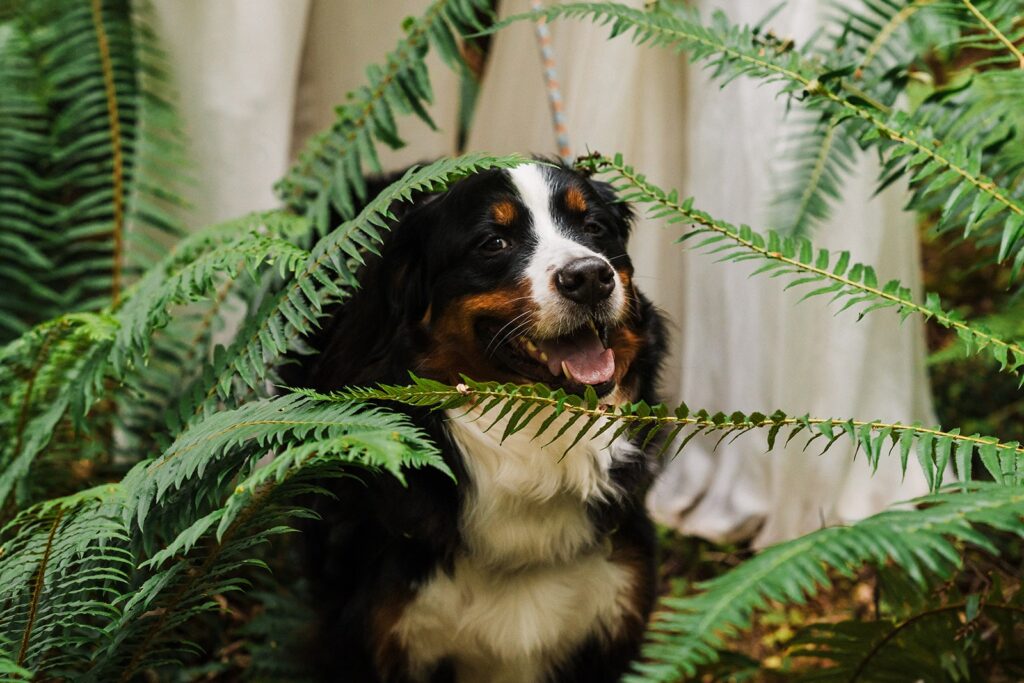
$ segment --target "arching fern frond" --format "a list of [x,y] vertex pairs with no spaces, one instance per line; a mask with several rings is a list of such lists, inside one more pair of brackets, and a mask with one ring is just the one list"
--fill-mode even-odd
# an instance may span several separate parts
[[698,586],[699,592],[689,597],[664,599],[656,613],[641,660],[634,664],[636,674],[625,679],[637,683],[667,682],[694,675],[698,666],[718,659],[717,651],[732,637],[749,627],[753,613],[766,608],[769,601],[801,603],[831,584],[825,566],[850,577],[864,564],[883,566],[893,563],[920,585],[942,578],[961,565],[960,545],[969,544],[991,552],[998,552],[982,530],[986,528],[1021,536],[1024,511],[1024,492],[1020,488],[995,485],[975,485],[969,492],[936,494],[915,500],[916,509],[887,511],[847,526],[826,528],[771,547],[721,576]]
[[[431,466],[450,473],[433,444],[403,416],[363,405],[318,402],[293,394],[217,414],[187,431],[162,456],[133,470],[122,485],[125,501],[123,519],[138,533],[144,524],[147,537],[162,527],[173,533],[139,566],[148,573],[138,578],[139,586],[121,600],[119,618],[110,624],[87,680],[128,680],[142,668],[169,665],[196,648],[187,635],[187,624],[196,616],[217,607],[210,597],[242,588],[248,583],[240,567],[263,564],[254,558],[254,550],[274,536],[288,530],[290,521],[312,514],[294,501],[300,496],[322,493],[325,480],[367,469],[383,470],[402,480],[404,468]],[[267,462],[259,464],[261,457],[276,446],[284,449]],[[206,485],[201,489],[194,488],[201,476]]]
[[509,18],[495,26],[495,30],[512,22],[543,17],[549,20],[564,18],[588,19],[611,25],[611,37],[632,33],[635,42],[687,52],[693,60],[706,63],[716,78],[726,82],[740,76],[750,76],[763,83],[775,83],[782,94],[800,99],[806,108],[833,117],[837,123],[857,120],[858,144],[877,148],[884,158],[883,186],[898,177],[912,174],[910,181],[919,197],[943,192],[948,198],[939,210],[941,217],[966,202],[976,214],[978,221],[1001,221],[1002,258],[1018,253],[1024,243],[1024,204],[1008,189],[1000,186],[982,171],[980,152],[952,139],[939,139],[911,115],[885,106],[857,88],[845,78],[856,69],[852,64],[830,69],[805,58],[785,42],[762,35],[748,27],[736,27],[718,12],[710,25],[703,25],[691,14],[638,11],[615,3],[568,3]]
[[160,504],[163,510],[158,523],[182,529],[181,521],[193,513],[189,505],[175,512],[168,499],[191,500],[190,491],[201,480],[208,483],[215,472],[221,473],[214,480],[224,481],[226,472],[236,472],[242,463],[239,454],[266,453],[274,448],[298,441],[307,443],[292,448],[283,464],[314,455],[313,443],[337,449],[344,445],[346,452],[370,466],[380,466],[401,479],[400,467],[431,465],[448,471],[428,440],[410,427],[406,417],[354,403],[321,402],[302,395],[295,394],[251,402],[233,410],[216,412],[183,432],[160,457],[136,466],[124,479],[125,503],[123,510],[125,521],[144,527],[154,505]]
[[804,234],[831,215],[831,203],[840,197],[844,180],[855,162],[858,150],[848,135],[838,131],[839,122],[832,116],[809,112],[788,123],[791,129],[788,135],[788,150],[779,169],[783,181],[775,192],[772,203],[771,222],[780,233],[799,235]]
[[[34,497],[26,487],[33,462],[39,453],[49,446],[56,433],[64,431],[76,433],[77,459],[88,457],[87,441],[81,432],[87,429],[84,418],[86,412],[102,394],[107,365],[106,361],[117,330],[117,321],[108,314],[79,313],[67,315],[37,327],[0,350],[0,506],[0,510],[15,490],[20,504],[27,504]],[[87,426],[93,430],[102,427],[102,422]]]
[[[210,243],[206,237],[198,244],[187,244],[183,254],[173,253],[165,266],[152,269],[131,291],[129,300],[118,314],[120,327],[111,358],[114,368],[122,375],[130,358],[139,363],[145,358],[153,332],[165,326],[170,320],[171,307],[205,300],[224,279],[235,279],[243,270],[258,280],[257,270],[264,264],[274,266],[281,277],[285,277],[307,261],[310,253],[295,245],[288,234],[280,236],[267,228],[262,214],[256,214],[248,221],[238,221],[233,227],[249,223],[249,230],[221,243]],[[296,232],[305,232],[305,220],[293,218],[275,221]]]
[[96,310],[119,300],[130,279],[152,262],[152,242],[176,237],[181,232],[174,211],[182,204],[174,189],[181,180],[181,138],[176,118],[167,103],[166,71],[151,31],[146,30],[145,7],[125,0],[94,0],[78,3],[43,0],[23,4],[0,24],[0,46],[0,88],[5,93],[0,108],[0,285],[7,294],[0,303],[0,341],[65,312]]
[[578,162],[586,168],[610,171],[624,193],[622,199],[651,206],[651,215],[656,218],[667,218],[670,223],[689,222],[694,224],[680,241],[703,237],[696,248],[707,248],[722,261],[758,261],[763,263],[755,273],[792,277],[786,288],[810,285],[816,286],[804,298],[825,295],[844,303],[839,311],[861,306],[859,316],[878,309],[893,308],[904,318],[915,313],[954,330],[972,353],[986,350],[999,361],[1003,370],[1019,375],[1019,369],[1024,363],[1024,348],[1018,343],[1002,339],[979,325],[967,322],[957,312],[944,310],[937,296],[929,293],[923,303],[916,302],[911,291],[895,279],[879,286],[873,267],[851,263],[848,251],[835,255],[823,249],[815,249],[810,241],[803,237],[784,237],[770,230],[765,237],[746,226],[736,226],[716,219],[692,206],[692,199],[680,200],[676,192],[666,192],[624,163],[619,154],[613,159],[594,155]]
[[[1024,448],[1016,442],[1002,442],[990,436],[960,434],[958,428],[950,431],[920,425],[805,416],[790,416],[778,410],[770,414],[695,410],[683,403],[673,408],[661,404],[627,403],[618,406],[602,404],[591,387],[581,396],[550,389],[543,384],[523,385],[477,382],[467,378],[457,388],[413,376],[413,385],[347,389],[331,397],[337,400],[376,400],[458,411],[463,408],[488,429],[501,429],[503,439],[528,427],[537,439],[571,437],[571,444],[609,434],[613,437],[623,435],[649,443],[661,443],[661,453],[679,454],[697,434],[715,435],[718,444],[756,430],[765,430],[768,451],[782,438],[788,443],[801,434],[807,437],[806,449],[819,440],[823,453],[844,437],[865,453],[868,464],[875,470],[883,454],[898,449],[901,469],[905,472],[910,456],[913,452],[932,490],[937,490],[951,462],[964,482],[972,479],[972,459],[976,452],[994,478],[1007,485],[1024,484]],[[302,391],[303,395],[323,400],[316,392]]]
[[0,531],[0,643],[0,656],[38,674],[44,671],[74,671],[88,662],[97,633],[118,616],[112,602],[126,589],[133,564],[126,531],[117,512],[117,487],[105,486],[27,508]]
[[[0,350],[0,389],[4,398],[0,411],[8,419],[0,420],[0,435],[5,436],[0,452],[0,507],[13,489],[27,482],[35,460],[46,449],[57,452],[72,443],[77,461],[89,458],[87,432],[109,431],[111,421],[139,429],[144,427],[138,412],[145,409],[149,396],[177,397],[173,380],[155,381],[153,368],[146,363],[152,336],[170,322],[172,307],[206,300],[223,278],[233,278],[244,269],[254,274],[261,267],[274,261],[281,272],[291,272],[308,259],[308,252],[290,243],[289,239],[307,231],[305,220],[292,216],[258,214],[195,234],[125,293],[125,302],[116,313],[71,314],[41,325]],[[117,396],[120,390],[114,378],[131,389],[133,396],[116,415],[86,416],[99,401]],[[168,360],[171,367],[190,350],[177,347]],[[178,318],[180,336],[189,335],[188,318]],[[160,340],[160,353],[167,354],[169,340]],[[183,369],[173,366],[174,378],[180,381]],[[24,491],[18,497],[23,504],[33,497]],[[164,416],[157,416],[157,428],[164,427]],[[111,448],[98,442],[97,448]]]
[[977,62],[978,67],[1024,69],[1024,52],[1020,46],[1024,41],[1024,27],[1020,20],[1020,5],[1014,0],[944,0],[936,4],[937,8],[958,22],[962,27],[961,35],[957,43],[958,47],[982,52],[986,56]]
[[[901,683],[908,680],[945,680],[950,670],[961,672],[962,680],[991,680],[1005,674],[1012,680],[1022,675],[1021,664],[1011,644],[1017,641],[1016,630],[1024,614],[1021,591],[1008,600],[996,589],[937,605],[933,603],[922,607],[909,617],[812,625],[799,631],[789,645],[789,656],[796,658],[807,658],[820,664],[799,677],[800,683]],[[936,657],[936,643],[956,644],[945,648],[941,657]],[[993,662],[1003,665],[1000,671],[992,671]]]
[[315,137],[300,156],[298,163],[277,186],[278,193],[290,208],[309,217],[321,235],[336,226],[329,225],[329,213],[332,208],[345,219],[351,219],[366,193],[363,168],[378,173],[382,171],[375,149],[376,142],[380,142],[394,149],[406,145],[399,136],[396,115],[415,115],[434,129],[435,124],[426,110],[433,97],[424,58],[429,48],[433,47],[450,67],[464,68],[457,37],[483,28],[480,18],[491,14],[490,0],[436,0],[423,15],[409,23],[404,36],[382,65],[372,65],[367,70],[368,84],[348,94],[348,101],[338,108],[338,118],[329,130]]

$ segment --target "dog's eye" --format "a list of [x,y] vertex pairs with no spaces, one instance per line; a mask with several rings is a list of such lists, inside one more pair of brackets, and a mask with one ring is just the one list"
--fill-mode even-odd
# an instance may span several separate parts
[[484,240],[480,246],[481,250],[488,253],[495,254],[505,250],[511,245],[505,238],[494,236]]
[[583,228],[584,233],[591,235],[599,235],[603,233],[604,229],[602,225],[598,223],[592,221],[588,221],[584,223]]

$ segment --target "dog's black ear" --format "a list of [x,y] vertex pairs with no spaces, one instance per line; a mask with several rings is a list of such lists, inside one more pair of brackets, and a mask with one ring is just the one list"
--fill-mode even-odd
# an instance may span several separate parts
[[630,204],[621,200],[609,183],[588,178],[587,182],[590,184],[607,209],[613,216],[621,235],[624,240],[628,239],[635,217],[634,210]]
[[313,345],[320,355],[306,361],[308,369],[306,385],[324,391],[336,390],[347,385],[364,385],[382,382],[406,382],[417,351],[424,344],[423,321],[428,315],[431,289],[425,246],[431,232],[429,222],[434,212],[424,209],[433,202],[431,197],[423,197],[412,207],[404,212],[384,238],[379,255],[368,255],[367,263],[358,273],[359,287],[350,299],[328,311],[323,330]]

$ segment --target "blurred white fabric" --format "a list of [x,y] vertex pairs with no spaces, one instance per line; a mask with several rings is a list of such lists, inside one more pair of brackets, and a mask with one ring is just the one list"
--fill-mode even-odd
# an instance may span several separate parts
[[[685,251],[672,243],[680,230],[641,219],[631,245],[639,284],[674,320],[673,346],[664,381],[665,398],[712,410],[785,410],[791,414],[932,422],[921,322],[912,318],[901,325],[894,314],[875,313],[858,322],[851,312],[834,318],[822,298],[795,305],[802,292],[782,292],[780,280],[747,277],[754,268],[714,262],[713,256]],[[345,91],[361,82],[364,66],[383,55],[398,37],[401,18],[422,12],[427,0],[393,0],[353,3],[328,0],[188,0],[156,0],[163,31],[172,54],[200,164],[201,218],[205,221],[272,205],[271,184],[287,168],[287,151],[300,148],[307,135],[328,125]],[[723,90],[670,51],[634,47],[625,37],[606,43],[607,29],[586,22],[560,21],[551,27],[573,151],[620,152],[655,182],[697,197],[696,205],[718,217],[765,228],[785,110],[771,88],[740,79]],[[656,519],[679,530],[717,540],[753,539],[758,546],[795,536],[823,525],[860,518],[924,491],[923,481],[913,463],[902,486],[897,457],[885,457],[873,478],[862,456],[855,462],[843,441],[822,456],[801,452],[800,443],[765,454],[764,434],[751,434],[711,451],[714,440],[696,440],[666,467],[647,501]],[[555,147],[532,25],[519,23],[495,37],[469,147],[497,152],[554,153]],[[914,287],[918,285],[918,248],[913,216],[899,211],[904,198],[897,189],[871,198],[876,169],[866,160],[844,185],[845,197],[827,226],[816,231],[815,242],[831,249],[849,249],[855,259],[875,265],[881,279],[897,278]],[[457,82],[444,68],[432,70],[441,134],[430,134],[416,122],[401,129],[413,146],[385,159],[396,166],[453,151]],[[803,39],[825,18],[825,0],[793,0],[770,24],[777,34]],[[706,0],[704,9],[721,6],[734,21],[755,22],[768,6],[748,0]],[[529,0],[504,0],[503,15],[528,9]]]

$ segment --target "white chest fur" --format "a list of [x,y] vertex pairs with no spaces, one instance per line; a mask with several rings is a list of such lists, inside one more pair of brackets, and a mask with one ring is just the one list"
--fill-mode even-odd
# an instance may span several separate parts
[[619,495],[608,473],[616,459],[640,457],[637,449],[625,440],[582,441],[566,453],[573,432],[546,446],[558,423],[537,440],[529,427],[501,443],[502,422],[485,432],[491,421],[461,410],[450,413],[449,429],[464,458],[470,478],[460,521],[465,550],[456,558],[452,575],[440,571],[421,587],[393,629],[406,649],[414,672],[425,674],[442,658],[453,659],[459,683],[482,681],[534,683],[590,636],[612,636],[623,614],[630,609],[629,596],[635,580],[629,569],[610,560],[586,513],[586,503]]

